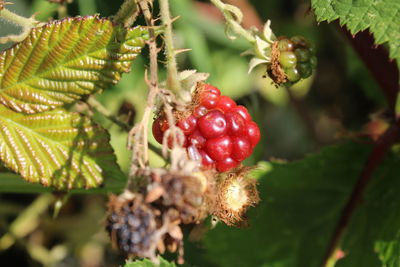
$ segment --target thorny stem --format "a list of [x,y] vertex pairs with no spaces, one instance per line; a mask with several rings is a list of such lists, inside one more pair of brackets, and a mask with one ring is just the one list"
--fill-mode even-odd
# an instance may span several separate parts
[[[241,26],[237,19],[236,20],[233,14],[233,13],[230,9],[235,6],[225,4],[219,0],[210,0],[222,13],[224,16],[226,21],[231,29],[237,34],[243,37],[248,41],[251,43],[255,43],[255,39],[252,34]],[[240,10],[235,7],[239,12]]]
[[158,65],[157,58],[158,50],[156,42],[156,36],[154,30],[154,20],[152,19],[152,15],[149,9],[150,3],[148,0],[138,2],[142,10],[146,20],[146,22],[150,27],[149,31],[150,37],[149,49],[150,51],[150,80],[148,84],[150,90],[147,101],[147,105],[145,109],[142,121],[143,129],[143,134],[144,156],[144,162],[148,164],[148,134],[147,127],[152,111],[154,105],[154,101],[157,95],[159,90],[158,85]]
[[[149,70],[150,74],[150,80],[147,79],[147,72],[145,76],[149,91],[147,102],[141,122],[130,131],[129,144],[133,138],[134,142],[132,148],[132,160],[130,174],[130,178],[127,187],[130,188],[139,182],[140,178],[136,178],[138,168],[146,168],[148,161],[148,132],[147,128],[154,105],[155,99],[157,96],[161,97],[164,104],[164,111],[166,114],[170,125],[172,125],[170,128],[174,143],[174,147],[177,143],[176,140],[179,130],[175,129],[173,120],[172,109],[170,105],[170,101],[167,94],[161,92],[158,83],[158,68],[157,57],[159,50],[156,44],[156,36],[154,30],[154,21],[149,7],[152,6],[152,1],[146,0],[140,0],[137,2],[149,28],[150,39],[148,43],[149,47],[150,66]],[[177,76],[177,71],[175,65],[176,77],[176,81],[178,81]],[[163,146],[164,148],[168,142],[164,142]],[[171,45],[170,48],[174,49]],[[167,9],[168,7],[168,1],[167,4]]]
[[3,7],[9,2],[0,1],[0,18],[4,19],[22,27],[22,31],[20,34],[16,35],[9,35],[4,37],[0,37],[0,43],[15,42],[19,42],[26,38],[29,33],[31,29],[42,24],[34,19],[33,17],[27,18],[16,14],[5,8]]
[[149,92],[147,100],[147,104],[141,122],[130,131],[130,136],[134,136],[134,143],[132,149],[132,161],[130,174],[130,178],[133,179],[136,173],[136,160],[141,168],[144,168],[148,162],[148,124],[154,103],[154,101],[159,91],[158,84],[158,72],[157,74],[158,67],[157,58],[158,50],[156,44],[156,36],[154,30],[154,22],[148,6],[152,3],[147,0],[140,0],[138,3],[141,10],[145,18],[147,25],[150,26],[149,31],[150,38],[149,42],[150,60],[150,80],[145,79],[149,88]]
[[351,195],[342,212],[342,214],[338,222],[334,231],[325,256],[321,265],[322,267],[326,267],[333,256],[340,243],[347,227],[355,210],[362,200],[364,192],[372,177],[373,173],[381,161],[383,160],[386,153],[395,142],[399,141],[400,131],[400,119],[398,119],[378,140],[375,145],[367,160],[356,184]]
[[139,10],[137,6],[136,0],[125,0],[123,4],[121,6],[119,10],[113,19],[115,23],[122,24],[123,24],[124,27],[128,27],[132,26],[137,17],[139,13]]
[[170,16],[169,5],[168,0],[160,0],[159,3],[160,3],[161,19],[165,27],[164,35],[165,47],[166,45],[165,51],[167,62],[167,88],[174,92],[179,92],[181,88],[180,83],[178,77],[178,73],[176,61],[176,52],[174,48],[173,41],[172,25],[172,21]]

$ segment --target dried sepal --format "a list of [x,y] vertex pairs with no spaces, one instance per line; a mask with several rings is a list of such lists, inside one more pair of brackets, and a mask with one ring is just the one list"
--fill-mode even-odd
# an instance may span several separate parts
[[216,199],[212,213],[216,217],[228,225],[238,225],[244,218],[244,216],[249,207],[255,206],[260,201],[257,189],[257,182],[255,179],[248,177],[249,172],[252,168],[245,167],[241,167],[226,174],[220,178],[217,187],[217,192]]
[[271,53],[271,64],[269,68],[268,69],[268,73],[272,80],[277,84],[282,84],[288,81],[285,73],[280,64],[279,59],[280,55],[280,51],[278,48],[278,41],[277,41],[272,44]]
[[274,35],[270,26],[272,21],[268,20],[265,24],[262,32],[257,30],[253,30],[252,34],[255,40],[252,48],[242,53],[242,55],[251,55],[254,57],[250,60],[248,72],[249,74],[256,66],[261,65],[265,65],[268,67],[270,66],[271,62],[272,45],[276,39],[275,35]]

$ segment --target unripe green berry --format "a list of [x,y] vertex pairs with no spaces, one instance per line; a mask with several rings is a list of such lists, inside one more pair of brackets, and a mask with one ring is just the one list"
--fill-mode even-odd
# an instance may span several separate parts
[[296,56],[293,52],[285,51],[280,53],[279,60],[280,65],[284,68],[290,68],[296,66],[297,60]]
[[309,50],[304,48],[296,48],[294,52],[296,56],[298,61],[301,62],[307,62],[310,58],[311,54]]
[[310,64],[308,63],[301,63],[297,64],[297,67],[296,67],[302,78],[306,78],[310,77],[312,73],[312,69]]
[[293,41],[292,43],[289,39],[285,38],[286,39],[282,39],[278,41],[278,48],[281,52],[286,51],[292,51],[294,47]]
[[290,82],[297,82],[300,78],[300,74],[298,70],[294,67],[290,68],[285,69],[285,73],[287,78]]

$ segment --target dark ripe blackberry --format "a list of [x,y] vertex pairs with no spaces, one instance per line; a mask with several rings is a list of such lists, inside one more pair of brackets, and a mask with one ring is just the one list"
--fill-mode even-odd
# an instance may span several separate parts
[[109,214],[107,221],[106,230],[108,231],[115,246],[119,248],[123,252],[131,256],[142,257],[152,257],[155,253],[155,249],[154,242],[158,242],[155,238],[157,229],[155,209],[146,204],[142,200],[141,195],[129,198],[113,196],[111,196],[109,203]]

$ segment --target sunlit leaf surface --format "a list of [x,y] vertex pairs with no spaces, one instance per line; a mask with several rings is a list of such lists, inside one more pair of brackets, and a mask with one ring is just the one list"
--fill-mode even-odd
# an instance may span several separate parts
[[60,109],[34,114],[29,114],[18,113],[0,104],[0,158],[4,165],[21,175],[24,179],[30,182],[40,183],[46,186],[52,186],[58,189],[89,188],[97,187],[102,184],[106,175],[112,178],[121,177],[121,172],[117,164],[113,150],[109,143],[109,136],[105,129],[93,122],[88,118],[78,113],[73,113]]
[[130,70],[131,64],[141,50],[148,35],[147,28],[139,27],[124,30],[118,26],[114,26],[109,19],[101,19],[96,16],[87,17],[67,18],[62,20],[51,22],[41,27],[35,28],[24,41],[0,53],[0,103],[19,112],[32,113],[46,111],[62,105],[79,99],[84,96],[104,88],[119,81],[122,73]]

